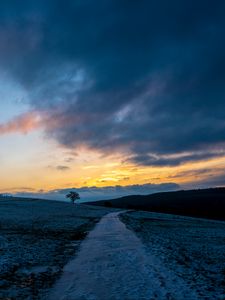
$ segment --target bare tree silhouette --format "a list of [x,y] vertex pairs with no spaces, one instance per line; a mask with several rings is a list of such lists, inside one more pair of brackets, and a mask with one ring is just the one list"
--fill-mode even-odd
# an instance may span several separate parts
[[69,198],[74,205],[75,201],[80,199],[80,196],[77,192],[71,191],[66,195],[66,198]]

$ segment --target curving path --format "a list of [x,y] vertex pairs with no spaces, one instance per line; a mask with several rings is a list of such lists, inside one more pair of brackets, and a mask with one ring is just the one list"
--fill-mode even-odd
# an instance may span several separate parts
[[48,299],[53,300],[138,300],[151,300],[155,299],[170,300],[186,300],[198,299],[194,292],[188,288],[181,278],[175,275],[175,272],[167,269],[163,266],[159,259],[146,253],[144,246],[134,233],[127,229],[125,225],[120,221],[118,215],[122,212],[115,212],[104,216],[94,229],[81,244],[80,250],[75,258],[65,266],[63,275],[56,283]]

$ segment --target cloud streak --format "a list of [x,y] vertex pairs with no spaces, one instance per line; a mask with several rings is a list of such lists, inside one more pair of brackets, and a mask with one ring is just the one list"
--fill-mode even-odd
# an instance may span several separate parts
[[11,120],[5,123],[1,124],[0,125],[0,135],[5,135],[9,134],[16,133],[26,134],[41,127],[41,121],[39,115],[33,112],[29,112],[15,117]]

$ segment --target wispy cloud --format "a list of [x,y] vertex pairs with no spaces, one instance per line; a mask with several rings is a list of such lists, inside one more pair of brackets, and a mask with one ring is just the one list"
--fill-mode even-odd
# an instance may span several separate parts
[[55,168],[59,171],[66,171],[70,170],[70,167],[63,165],[59,165]]
[[5,123],[1,124],[0,125],[0,135],[4,135],[8,134],[17,133],[26,134],[32,131],[41,127],[41,120],[39,114],[38,114],[34,112],[30,112],[17,116]]
[[55,171],[55,170],[63,172],[70,170],[70,167],[66,165],[50,165],[46,167],[49,169]]

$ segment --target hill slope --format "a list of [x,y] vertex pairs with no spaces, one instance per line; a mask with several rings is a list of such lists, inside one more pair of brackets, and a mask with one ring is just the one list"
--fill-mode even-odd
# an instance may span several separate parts
[[183,215],[215,219],[225,220],[225,188],[210,188],[212,189],[192,190],[187,191],[167,192],[159,193],[148,195],[135,195],[123,197],[116,199],[101,201],[92,202],[89,204],[104,206],[108,206],[120,208],[143,210],[166,213],[178,214]]

